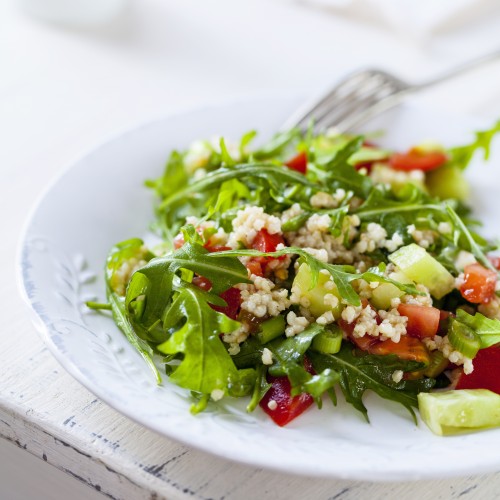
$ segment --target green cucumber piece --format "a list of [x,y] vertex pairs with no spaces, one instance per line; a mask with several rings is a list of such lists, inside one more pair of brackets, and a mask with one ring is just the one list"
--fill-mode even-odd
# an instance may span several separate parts
[[433,432],[438,435],[452,435],[500,426],[500,395],[485,389],[465,389],[450,391],[418,394],[418,401],[419,409],[422,419]]
[[445,165],[437,169],[429,172],[426,174],[426,185],[431,196],[438,197],[442,199],[449,199],[453,198],[461,201],[465,201],[469,198],[470,190],[469,185],[462,172],[458,167],[451,165]]
[[[331,311],[335,319],[339,318],[341,313],[342,307],[340,299],[340,295],[336,286],[331,289],[325,288],[325,284],[330,281],[330,277],[320,272],[318,278],[315,288],[311,288],[312,284],[312,278],[309,266],[305,263],[300,265],[294,280],[292,287],[297,287],[300,291],[300,295],[309,300],[310,304],[308,308],[313,316],[318,317],[328,311]],[[338,305],[333,308],[325,303],[324,299],[326,294],[331,294],[339,298]]]
[[402,247],[389,256],[389,260],[394,264],[410,279],[427,287],[432,295],[436,298],[439,299],[452,291],[455,287],[455,281],[453,277],[444,266],[433,257],[422,247],[414,243]]
[[[401,297],[406,293],[391,283],[382,283],[372,291],[372,296],[370,299],[371,304],[378,309],[386,310],[390,308],[392,299]],[[414,283],[406,276],[400,272],[393,272],[389,277],[393,280],[405,284],[409,284]]]
[[465,324],[453,318],[448,329],[448,337],[451,344],[456,351],[469,358],[474,358],[481,347],[481,340],[474,330]]
[[281,315],[277,316],[269,319],[261,323],[260,330],[256,335],[261,344],[265,344],[269,342],[282,335],[285,331],[285,318]]

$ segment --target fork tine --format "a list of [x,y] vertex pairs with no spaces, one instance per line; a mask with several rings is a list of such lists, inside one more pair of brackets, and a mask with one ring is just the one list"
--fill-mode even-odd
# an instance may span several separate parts
[[379,101],[387,98],[395,92],[395,88],[390,85],[390,82],[384,81],[380,82],[380,78],[375,82],[371,82],[373,85],[362,92],[360,91],[353,95],[352,99],[339,109],[332,109],[319,118],[316,124],[316,129],[321,130],[325,129],[331,126],[336,126],[350,118],[355,121],[357,115],[361,114],[368,108],[374,105]]
[[408,92],[402,91],[388,96],[380,101],[354,115],[346,117],[344,120],[337,123],[336,128],[341,132],[345,132],[355,130],[360,125],[371,118],[383,112],[388,110],[397,105],[404,99]]
[[336,125],[336,123],[345,119],[345,117],[358,112],[365,106],[374,103],[384,92],[384,88],[387,83],[376,74],[365,75],[364,80],[360,81],[357,85],[353,87],[350,93],[334,106],[323,108],[322,113],[315,116],[315,130],[322,130],[329,126]]
[[358,79],[363,78],[367,71],[363,70],[349,75],[340,82],[336,87],[322,95],[319,99],[311,102],[308,102],[297,110],[285,123],[282,128],[284,130],[295,127],[297,127],[303,130],[307,128],[311,119],[314,118],[319,111],[325,108],[330,108],[334,107],[336,102],[340,102],[343,96],[341,95],[347,90],[355,85]]

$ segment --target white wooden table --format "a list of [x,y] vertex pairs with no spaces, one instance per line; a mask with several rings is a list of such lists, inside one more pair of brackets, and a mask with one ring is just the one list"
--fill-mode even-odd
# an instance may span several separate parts
[[[33,203],[51,177],[78,155],[120,130],[164,114],[224,98],[282,89],[308,94],[344,72],[362,65],[383,66],[410,77],[424,76],[461,59],[452,49],[452,39],[446,37],[422,47],[377,29],[333,17],[300,4],[259,1],[234,3],[229,0],[168,2],[160,0],[136,0],[122,18],[106,29],[74,30],[47,25],[22,16],[10,3],[0,3],[0,236],[0,311],[2,316],[0,362],[0,436],[20,447],[31,465],[27,452],[40,458],[40,467],[50,468],[43,461],[90,487],[86,492],[73,491],[72,498],[91,498],[99,492],[116,499],[258,498],[369,499],[384,498],[500,498],[500,474],[409,483],[380,484],[295,477],[232,463],[183,446],[146,430],[102,403],[65,373],[40,341],[17,290],[14,260],[21,227]],[[499,67],[483,79],[480,74],[423,98],[435,103],[487,115],[500,115]],[[68,498],[62,487],[47,494],[40,484],[33,484],[32,494],[40,498]],[[1,446],[1,461],[19,460],[10,447]],[[15,498],[3,488],[0,474],[0,498]],[[347,48],[346,40],[367,40],[362,44]],[[32,475],[22,472],[22,492]],[[481,82],[481,92],[467,92]]]

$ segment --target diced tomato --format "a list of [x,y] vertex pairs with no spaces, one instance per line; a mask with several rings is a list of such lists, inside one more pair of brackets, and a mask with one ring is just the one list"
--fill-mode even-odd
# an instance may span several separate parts
[[206,278],[202,276],[194,276],[192,282],[194,285],[205,291],[209,291],[212,287],[212,283]]
[[[284,426],[301,414],[313,404],[314,400],[310,394],[305,393],[292,397],[291,394],[291,385],[287,377],[273,377],[268,374],[267,380],[271,385],[271,387],[259,403],[261,407],[273,420],[278,426]],[[310,361],[307,357],[304,357],[304,367],[309,373],[314,374],[314,370]],[[269,408],[269,401],[275,401],[277,405],[275,409]]]
[[394,153],[391,157],[389,161],[392,168],[399,170],[409,171],[414,170],[429,171],[437,168],[446,163],[447,157],[445,153],[438,151],[423,152],[415,148],[405,153]]
[[464,281],[460,288],[460,292],[465,299],[472,303],[485,303],[490,301],[494,297],[497,278],[497,273],[484,267],[481,264],[476,263],[465,266],[464,273]]
[[496,345],[488,348],[479,350],[473,361],[474,371],[467,375],[462,372],[457,384],[456,389],[488,389],[500,395],[500,345]]
[[434,337],[438,331],[441,314],[440,309],[414,304],[399,304],[398,309],[399,315],[408,317],[407,330],[408,335],[421,339],[427,337]]
[[305,174],[307,170],[307,153],[304,151],[302,151],[285,163],[287,167],[300,173]]
[[404,334],[397,343],[390,340],[381,341],[373,345],[369,348],[369,353],[377,355],[387,355],[394,354],[404,360],[421,362],[427,365],[430,361],[429,352],[421,340]]
[[264,276],[264,273],[262,267],[262,263],[261,263],[259,258],[252,258],[247,262],[246,266],[250,274],[251,274],[262,277]]
[[225,314],[231,319],[236,320],[237,318],[241,303],[241,291],[233,287],[225,291],[220,294],[220,297],[226,301],[227,306],[223,307],[214,305],[211,304],[212,309]]
[[[264,253],[275,252],[279,244],[285,244],[283,237],[280,233],[271,234],[265,229],[261,229],[255,237],[251,245],[251,248]],[[274,258],[271,257],[252,257],[247,264],[247,268],[254,274],[261,276],[265,276],[266,264]],[[284,260],[285,256],[275,258],[279,260]]]
[[358,348],[364,351],[368,351],[372,345],[379,342],[379,338],[368,335],[361,337],[354,337],[353,332],[356,322],[349,323],[341,318],[337,321],[340,327],[346,334],[351,342],[355,344]]
[[370,335],[365,335],[362,337],[357,337],[351,336],[349,337],[352,342],[360,349],[364,351],[368,351],[369,352],[374,345],[380,342],[379,338],[378,337],[374,337]]
[[261,252],[265,253],[272,252],[276,251],[278,244],[284,244],[284,240],[282,235],[278,233],[270,234],[266,229],[262,229],[257,233],[250,247]]

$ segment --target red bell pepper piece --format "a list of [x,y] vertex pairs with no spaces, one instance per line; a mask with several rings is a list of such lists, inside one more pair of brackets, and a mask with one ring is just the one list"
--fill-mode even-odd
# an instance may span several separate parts
[[456,389],[488,389],[500,395],[500,343],[488,348],[479,350],[473,361],[474,371],[467,375],[462,372],[457,384]]

